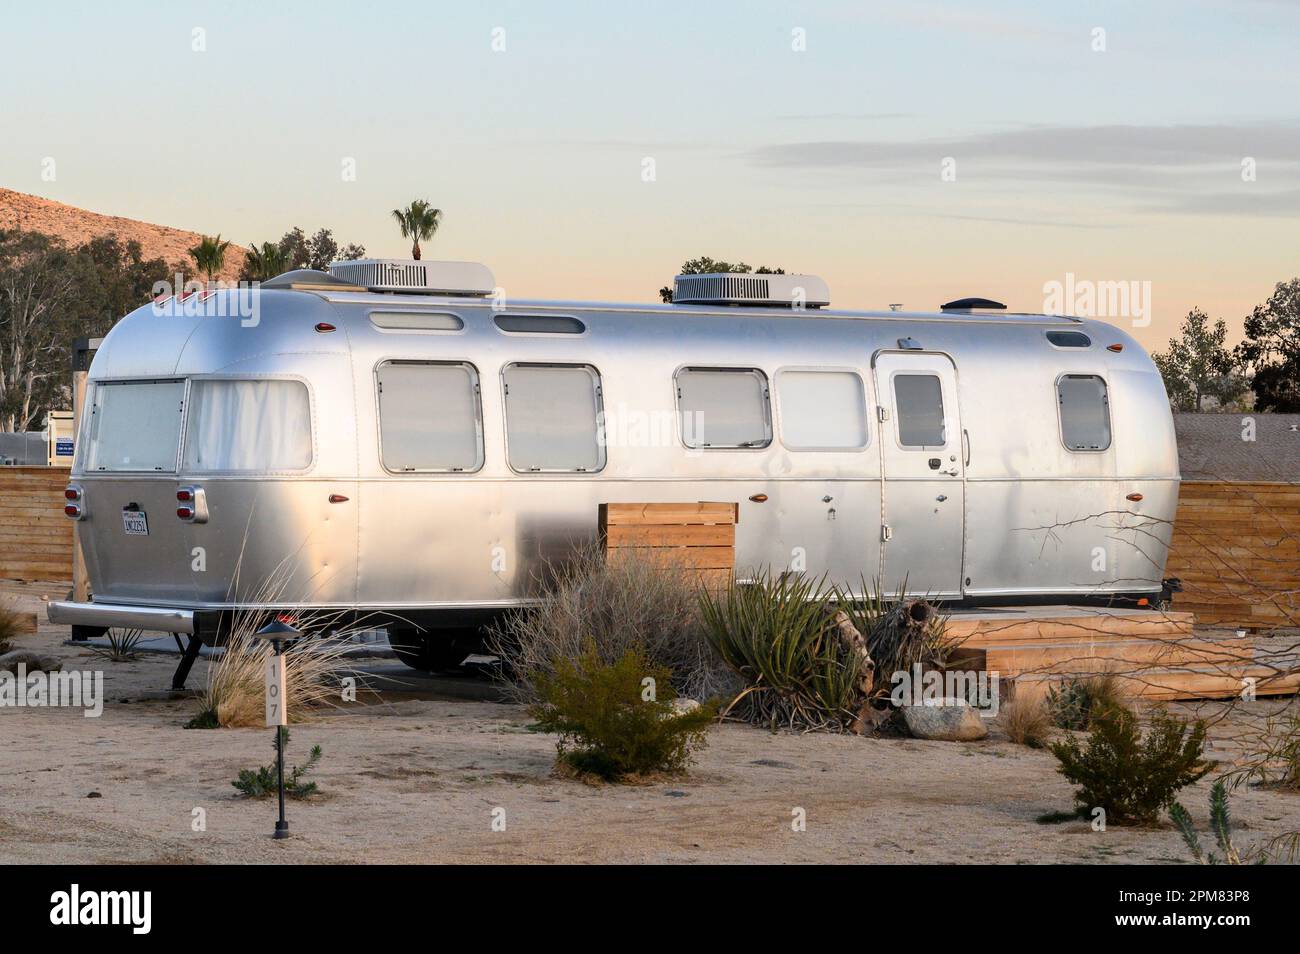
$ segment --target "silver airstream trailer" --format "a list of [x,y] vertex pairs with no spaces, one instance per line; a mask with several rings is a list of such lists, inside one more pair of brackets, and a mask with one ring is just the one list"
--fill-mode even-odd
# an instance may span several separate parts
[[144,306],[117,322],[94,358],[68,494],[93,593],[92,601],[51,603],[50,619],[83,629],[125,625],[212,639],[231,611],[248,605],[345,611],[387,618],[408,663],[429,667],[455,662],[463,628],[526,601],[540,566],[597,535],[598,504],[609,502],[738,501],[737,567],[800,568],[849,587],[872,585],[968,603],[1158,599],[1178,492],[1176,441],[1163,383],[1150,358],[1128,334],[1101,321],[1008,312],[983,299],[962,300],[933,313],[831,311],[825,283],[800,275],[679,275],[673,305],[636,305],[505,300],[486,267],[465,263],[357,261],[281,276],[255,291],[221,290]]

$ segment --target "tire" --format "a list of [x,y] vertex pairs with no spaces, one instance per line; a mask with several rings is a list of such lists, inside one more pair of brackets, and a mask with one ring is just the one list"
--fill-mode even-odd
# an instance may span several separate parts
[[406,665],[419,671],[434,671],[456,669],[469,653],[469,634],[460,630],[420,630],[404,627],[389,629],[389,643],[397,657]]

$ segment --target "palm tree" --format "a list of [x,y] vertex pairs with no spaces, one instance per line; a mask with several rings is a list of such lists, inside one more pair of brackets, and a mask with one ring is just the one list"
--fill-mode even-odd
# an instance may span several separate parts
[[288,255],[278,242],[264,242],[259,246],[255,244],[250,245],[245,260],[243,277],[252,281],[266,281],[286,271],[288,267]]
[[194,259],[197,267],[207,275],[208,284],[211,284],[214,273],[220,270],[224,263],[225,253],[231,243],[227,241],[222,241],[219,233],[216,237],[202,236],[199,244],[189,249],[189,253]]
[[415,260],[421,260],[420,242],[432,239],[440,224],[442,214],[440,209],[432,208],[426,200],[413,200],[406,209],[396,209],[391,213],[398,223],[403,237],[413,239],[412,254]]

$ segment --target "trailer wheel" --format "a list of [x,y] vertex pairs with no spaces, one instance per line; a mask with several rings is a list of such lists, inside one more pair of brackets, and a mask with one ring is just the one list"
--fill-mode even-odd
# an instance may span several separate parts
[[433,671],[457,668],[470,651],[467,634],[459,630],[420,630],[404,627],[389,629],[389,643],[394,652],[403,663],[416,670]]

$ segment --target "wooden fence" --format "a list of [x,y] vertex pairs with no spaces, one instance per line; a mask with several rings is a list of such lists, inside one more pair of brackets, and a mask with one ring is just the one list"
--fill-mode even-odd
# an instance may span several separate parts
[[0,579],[64,581],[72,577],[73,525],[63,513],[63,491],[67,485],[69,473],[67,468],[33,467],[0,467]]
[[1300,483],[1266,483],[1189,481],[1182,483],[1166,576],[1182,579],[1184,591],[1173,599],[1176,610],[1194,612],[1199,623],[1250,629],[1300,627]]
[[711,588],[725,588],[734,577],[735,555],[735,530],[739,507],[734,503],[701,502],[697,503],[602,503],[599,508],[599,528],[607,560],[647,559],[695,571],[701,583]]

